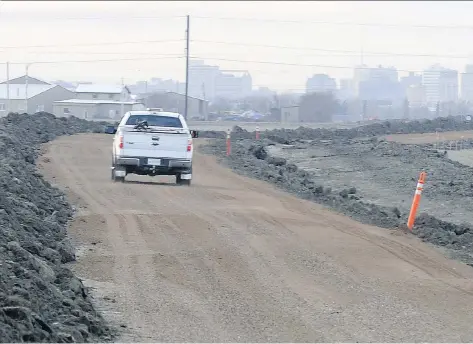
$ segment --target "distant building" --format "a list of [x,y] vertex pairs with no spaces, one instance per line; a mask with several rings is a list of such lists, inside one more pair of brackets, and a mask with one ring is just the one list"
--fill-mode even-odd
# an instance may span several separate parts
[[402,89],[401,85],[398,80],[398,71],[393,67],[383,67],[380,65],[375,68],[369,68],[363,67],[364,72],[362,76],[362,81],[358,81],[358,98],[364,101],[367,101],[374,106],[391,106],[398,105],[405,99],[405,93]]
[[76,98],[84,100],[95,100],[120,101],[131,101],[130,97],[131,93],[128,87],[120,85],[112,84],[79,84],[76,89]]
[[409,75],[404,77],[401,77],[400,82],[403,88],[406,89],[411,86],[417,86],[422,85],[422,75],[420,74],[416,74],[413,72],[409,72]]
[[352,99],[356,97],[357,96],[357,92],[354,79],[340,79],[340,85],[339,89],[337,93],[337,98],[343,100]]
[[435,108],[438,102],[454,102],[458,100],[458,71],[445,68],[437,64],[425,70],[422,75],[422,83],[424,87],[426,104],[430,108]]
[[127,101],[121,102],[110,100],[68,99],[67,100],[55,101],[53,105],[53,109],[52,113],[57,117],[68,117],[73,116],[84,119],[91,120],[120,120],[123,114],[132,110],[141,110],[145,109],[144,105],[138,102]]
[[217,78],[221,73],[218,66],[205,65],[203,60],[191,60],[189,66],[189,89],[188,91],[190,96],[214,100],[216,96],[216,82]]
[[390,82],[395,83],[399,81],[397,69],[393,67],[384,67],[380,65],[378,67],[369,69],[368,78],[368,80],[376,80],[380,79],[392,81]]
[[473,65],[470,64],[465,66],[465,71],[466,72],[462,73],[461,80],[461,99],[469,102],[473,102]]
[[426,103],[425,98],[425,91],[423,86],[421,85],[411,85],[406,88],[406,99],[408,100],[410,108],[411,107],[420,107],[424,105]]
[[[371,68],[366,65],[360,65],[354,68],[354,85],[355,91],[357,96],[361,96],[361,85],[364,84],[364,91],[363,98],[379,98],[379,95],[372,95],[366,94],[367,88],[379,87],[383,87],[385,89],[379,92],[382,94],[388,92],[387,88],[393,87],[397,88],[397,86],[393,86],[399,82],[397,69],[393,67],[384,67],[380,65],[374,68]],[[385,98],[384,94],[381,98]],[[397,94],[394,96],[397,97]]]
[[287,107],[281,107],[281,122],[282,124],[289,123],[299,123],[300,121],[299,110],[299,106],[289,106]]
[[150,93],[159,92],[170,92],[185,93],[185,84],[175,80],[170,79],[152,78],[151,77],[150,81],[138,81],[136,84],[127,86],[131,93],[138,94]]
[[327,74],[316,74],[307,80],[306,85],[306,93],[315,93],[334,92],[337,87],[336,82],[334,78],[330,78]]
[[370,68],[366,65],[362,64],[355,67],[354,70],[353,79],[356,97],[357,96],[359,95],[359,84],[364,81],[368,81],[370,74]]
[[[248,95],[252,92],[252,79],[250,75],[247,71],[223,71],[217,66],[206,65],[203,60],[191,60],[189,68],[189,95],[195,97],[212,101],[219,97],[231,99],[235,99],[244,97]],[[240,76],[236,75],[235,73],[243,75]]]
[[73,92],[61,86],[49,83],[42,80],[25,75],[11,80],[0,83],[0,116],[4,116],[11,112],[27,113],[46,112],[53,113],[53,102],[59,100],[71,98],[75,95]]
[[233,74],[227,73],[221,73],[217,76],[215,84],[215,96],[224,98],[229,99],[240,99],[247,96],[251,94],[252,90],[252,79],[249,73],[245,71],[231,71],[236,72],[243,73],[243,76],[237,76]]
[[[174,92],[163,92],[161,93],[155,93],[144,95],[142,95],[143,101],[146,107],[161,108],[165,111],[176,112],[184,115],[185,111],[185,95]],[[188,97],[188,119],[193,119],[208,120],[208,101],[206,100],[194,97]]]

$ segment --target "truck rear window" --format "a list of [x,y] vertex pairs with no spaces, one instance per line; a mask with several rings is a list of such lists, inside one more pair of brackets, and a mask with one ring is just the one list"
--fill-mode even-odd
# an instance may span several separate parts
[[127,119],[126,125],[135,125],[143,121],[147,121],[148,126],[170,127],[177,128],[183,128],[182,124],[179,118],[175,117],[162,116],[150,115],[132,115]]

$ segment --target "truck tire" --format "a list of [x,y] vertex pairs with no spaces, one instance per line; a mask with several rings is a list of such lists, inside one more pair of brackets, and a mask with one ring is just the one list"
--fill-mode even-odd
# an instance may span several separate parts
[[115,182],[120,182],[124,183],[125,181],[125,177],[118,177],[115,175],[115,171],[116,167],[115,164],[112,169],[111,176],[112,180]]
[[185,185],[190,186],[191,184],[191,180],[189,179],[182,179],[180,174],[177,174],[176,177],[176,184],[179,185]]

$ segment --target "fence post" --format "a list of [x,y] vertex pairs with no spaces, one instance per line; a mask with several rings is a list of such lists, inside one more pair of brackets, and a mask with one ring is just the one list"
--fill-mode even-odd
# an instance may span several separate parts
[[230,133],[230,129],[228,129],[226,139],[226,154],[228,157],[231,153],[231,146]]
[[409,218],[408,217],[407,227],[412,231],[417,211],[420,201],[421,195],[423,190],[426,174],[425,172],[421,172],[418,181],[415,193],[410,211]]
[[260,130],[258,126],[256,128],[255,134],[256,132],[256,140],[259,140],[260,138]]

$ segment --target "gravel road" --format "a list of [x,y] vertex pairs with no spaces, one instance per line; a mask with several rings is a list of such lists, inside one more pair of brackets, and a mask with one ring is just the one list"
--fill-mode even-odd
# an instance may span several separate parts
[[72,269],[91,287],[99,309],[107,320],[122,328],[120,342],[193,342],[328,342],[333,341],[358,342],[473,342],[473,269],[456,261],[445,259],[443,255],[410,235],[364,225],[278,190],[266,183],[237,175],[217,163],[213,157],[195,152],[194,182],[191,187],[176,187],[169,178],[130,177],[125,185],[110,182],[110,159],[111,135],[86,134],[60,138],[46,145],[47,151],[38,164],[48,180],[65,191],[79,210],[69,231],[78,249],[78,260]]

